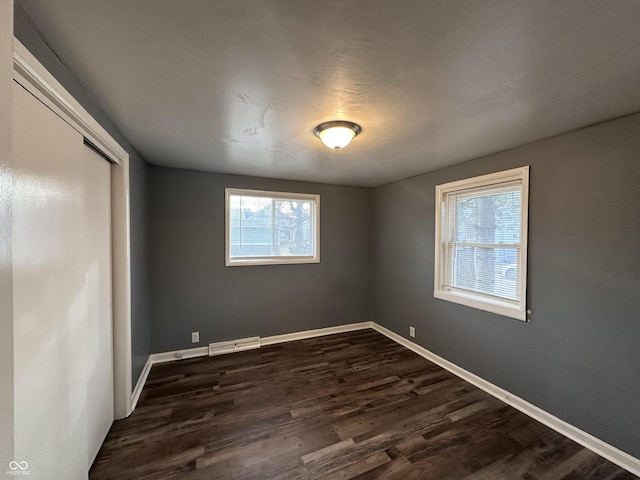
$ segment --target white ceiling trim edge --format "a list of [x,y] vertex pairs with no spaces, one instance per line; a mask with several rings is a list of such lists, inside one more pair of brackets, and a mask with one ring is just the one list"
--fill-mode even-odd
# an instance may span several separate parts
[[14,79],[21,85],[40,100],[99,149],[112,161],[119,164],[130,156],[111,136],[80,104],[40,63],[19,40],[14,37],[13,64]]

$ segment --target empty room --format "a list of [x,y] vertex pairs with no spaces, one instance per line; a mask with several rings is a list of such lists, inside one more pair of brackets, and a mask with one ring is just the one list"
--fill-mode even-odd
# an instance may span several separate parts
[[0,10],[0,475],[38,480],[207,479],[410,479],[623,480],[640,479],[640,2],[628,0],[295,1],[291,0],[6,0]]

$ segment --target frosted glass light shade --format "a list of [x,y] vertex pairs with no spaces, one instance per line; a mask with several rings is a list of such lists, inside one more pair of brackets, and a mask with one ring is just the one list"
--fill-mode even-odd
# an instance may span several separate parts
[[331,127],[319,133],[319,137],[326,146],[333,149],[338,150],[348,145],[355,136],[355,132],[351,128],[336,126],[338,127]]
[[314,134],[319,137],[324,144],[329,148],[338,151],[348,145],[355,136],[361,132],[361,127],[353,122],[343,121],[330,121],[318,125],[314,130]]

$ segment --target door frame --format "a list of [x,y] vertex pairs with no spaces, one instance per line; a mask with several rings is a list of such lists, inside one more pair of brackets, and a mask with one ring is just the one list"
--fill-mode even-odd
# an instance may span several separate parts
[[112,260],[112,301],[114,384],[114,415],[116,419],[124,418],[131,413],[132,401],[131,307],[130,244],[130,211],[129,154],[113,138],[81,105],[29,51],[18,39],[13,37],[13,79],[37,98],[96,147],[112,162],[111,171],[111,228]]

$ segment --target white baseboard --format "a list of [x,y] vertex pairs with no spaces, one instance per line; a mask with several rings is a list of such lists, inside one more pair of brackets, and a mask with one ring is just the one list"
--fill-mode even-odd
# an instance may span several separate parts
[[209,347],[206,346],[188,349],[158,353],[150,355],[150,359],[152,364],[164,363],[179,360],[209,355]]
[[151,356],[149,356],[141,373],[139,377],[135,387],[132,393],[131,402],[131,411],[127,414],[130,415],[135,410],[136,406],[141,394],[147,379],[152,366]]
[[214,356],[261,348],[261,339],[258,335],[254,337],[249,337],[241,339],[219,342],[209,344],[208,351],[209,356]]
[[373,329],[456,375],[488,393],[572,440],[632,473],[640,477],[640,460],[560,419],[519,397],[495,385],[447,360],[374,322],[371,322]]
[[265,346],[280,343],[304,339],[340,333],[364,329],[372,328],[373,324],[369,321],[365,322],[361,322],[318,329],[304,331],[261,338],[261,345]]
[[139,377],[135,387],[132,393],[131,402],[131,409],[127,416],[133,413],[136,407],[152,366],[155,364],[184,359],[208,355],[208,347],[197,347],[197,348],[167,352],[156,354],[151,354],[148,358],[146,363]]

